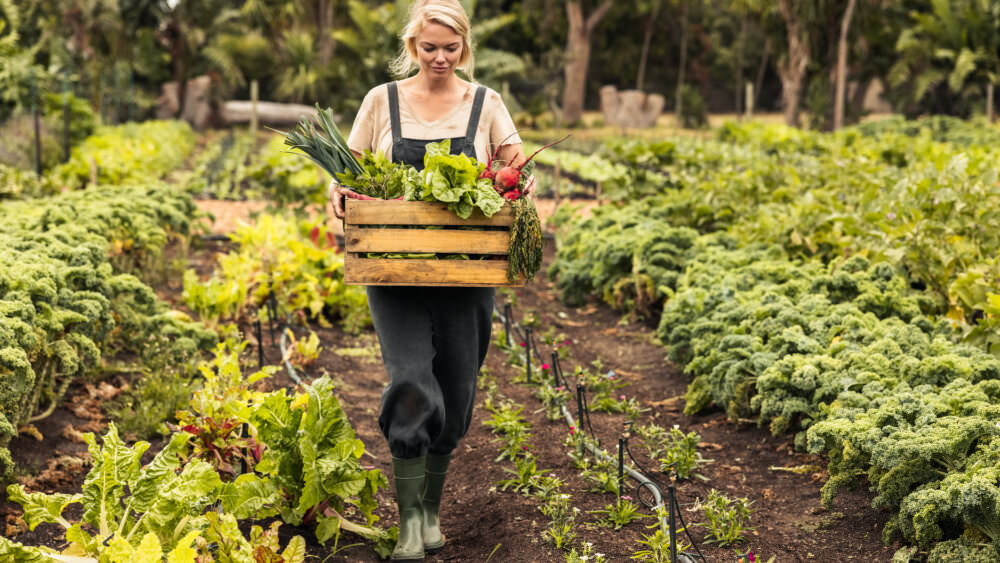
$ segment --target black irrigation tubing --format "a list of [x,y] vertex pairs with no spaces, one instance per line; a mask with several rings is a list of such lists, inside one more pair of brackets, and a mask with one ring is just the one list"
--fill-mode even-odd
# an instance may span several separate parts
[[[666,487],[658,480],[654,479],[650,479],[653,484],[662,491],[665,487],[670,492],[669,496],[669,500],[676,508],[677,515],[679,516],[684,532],[702,560],[707,561],[706,557],[702,554],[690,532],[681,514],[680,506],[676,497],[676,490],[672,482]],[[637,459],[633,455],[628,444],[629,438],[625,437],[620,440],[620,445],[623,441],[625,451],[632,462],[636,466],[645,474],[649,473]],[[653,508],[641,497],[641,490],[645,485],[641,484],[636,487],[637,500],[648,508]]]
[[[653,508],[662,506],[664,502],[660,488],[651,480],[633,468],[625,465],[623,470],[633,479],[639,483],[640,488],[647,488],[652,491],[656,503]],[[505,327],[509,326],[516,331],[518,326],[512,320],[511,306],[508,302],[504,308],[507,315],[497,312]],[[590,450],[593,455],[606,461],[615,462],[608,455],[601,451],[599,446],[584,443],[585,447]],[[568,407],[564,403],[560,408],[567,422],[570,427],[579,427]],[[661,528],[665,533],[671,529],[665,517],[660,519]],[[584,429],[581,422],[580,429]]]

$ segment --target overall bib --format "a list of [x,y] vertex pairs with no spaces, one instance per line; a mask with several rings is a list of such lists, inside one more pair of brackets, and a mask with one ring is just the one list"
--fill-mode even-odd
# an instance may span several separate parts
[[[406,459],[432,454],[449,455],[468,430],[472,415],[477,377],[490,344],[495,288],[367,286],[367,295],[371,314],[390,381],[383,391],[379,425],[394,457]],[[397,84],[389,83],[389,105],[393,139],[392,161],[406,163],[422,171],[426,144],[433,141],[402,138]],[[476,159],[474,141],[485,95],[485,87],[480,86],[476,91],[466,136],[451,139],[451,154],[464,154]]]

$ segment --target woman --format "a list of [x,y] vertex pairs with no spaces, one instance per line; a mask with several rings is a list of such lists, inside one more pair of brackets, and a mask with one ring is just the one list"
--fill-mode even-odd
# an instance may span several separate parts
[[[477,376],[489,346],[495,288],[414,287],[371,287],[366,288],[370,309],[390,381],[383,392],[379,423],[393,457],[393,474],[400,517],[398,542],[392,560],[422,560],[425,552],[437,553],[446,542],[439,528],[439,512],[442,490],[453,450],[468,429],[472,414]],[[455,72],[460,68],[472,77],[473,57],[469,18],[458,0],[428,0],[415,2],[403,33],[401,53],[391,66],[397,76],[408,76],[415,67],[418,73],[408,78],[374,88],[366,95],[348,138],[348,147],[359,156],[367,149],[422,169],[426,143],[449,138],[453,155],[463,153],[484,163],[495,148],[501,161],[521,163],[525,157],[513,122],[498,93],[461,79]],[[343,198],[357,195],[331,181],[330,191],[337,217],[343,217]],[[531,193],[534,181],[530,181],[526,192]]]

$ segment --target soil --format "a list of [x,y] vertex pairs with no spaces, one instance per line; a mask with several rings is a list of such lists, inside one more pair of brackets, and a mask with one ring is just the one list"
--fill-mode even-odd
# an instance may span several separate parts
[[[752,530],[738,547],[720,548],[706,542],[706,528],[690,527],[689,532],[708,561],[734,561],[736,551],[754,550],[760,561],[792,562],[805,561],[890,561],[896,547],[882,545],[879,534],[889,514],[871,509],[871,495],[865,489],[840,493],[834,512],[822,509],[819,490],[827,476],[821,469],[804,475],[776,469],[825,464],[825,460],[792,451],[790,437],[775,438],[753,425],[730,422],[720,410],[690,417],[682,414],[687,377],[665,359],[666,350],[655,341],[653,322],[626,318],[596,300],[575,308],[562,305],[551,281],[539,279],[510,293],[515,322],[532,315],[538,322],[536,334],[552,328],[569,342],[569,358],[562,362],[565,371],[599,362],[629,384],[620,392],[638,399],[648,410],[639,421],[699,433],[701,455],[714,461],[699,470],[708,479],[677,482],[677,493],[684,520],[690,524],[706,521],[697,504],[712,487],[731,497],[745,497],[753,502]],[[485,423],[490,414],[479,404],[469,432],[456,451],[443,499],[442,528],[449,541],[444,550],[426,561],[563,562],[566,555],[543,539],[548,521],[533,498],[499,488],[495,483],[509,477],[510,461],[495,462],[501,448]],[[588,513],[614,502],[614,496],[592,492],[573,466],[563,442],[569,430],[564,422],[548,422],[529,385],[512,381],[520,371],[506,364],[506,353],[494,347],[487,359],[486,370],[498,383],[499,394],[525,406],[523,414],[532,426],[531,448],[541,468],[560,477],[579,511],[576,545],[589,542],[610,561],[628,561],[638,549],[651,520],[633,522],[618,532],[597,525],[598,516]],[[72,389],[66,404],[36,426],[38,437],[23,434],[11,443],[12,453],[23,474],[18,478],[32,491],[78,492],[90,461],[79,432],[101,431],[106,421],[99,404],[111,390],[95,383]],[[381,390],[388,379],[381,364],[376,336],[370,329],[356,336],[339,329],[313,326],[325,350],[303,375],[307,380],[327,373],[337,382],[342,405],[370,454],[366,461],[391,475],[390,455],[376,422]],[[284,525],[281,536],[304,535],[310,556],[317,561],[378,562],[372,549],[346,533],[339,551],[316,543],[310,530]],[[65,540],[58,525],[42,525],[30,532],[19,518],[20,508],[3,498],[0,511],[6,525],[4,535],[30,545],[61,546]],[[624,415],[592,413],[593,432],[611,453],[623,431]],[[217,253],[227,250],[226,241],[212,241],[193,249],[187,264],[203,275],[212,270]],[[379,492],[381,525],[394,525],[397,517],[390,489]],[[180,273],[157,286],[160,296],[180,307]],[[665,481],[634,439],[629,447],[650,478]],[[267,363],[278,364],[280,352],[265,334],[263,345]],[[294,385],[284,371],[266,383],[274,387]],[[497,307],[500,312],[507,300],[504,292],[497,292]],[[553,258],[552,240],[548,241],[545,268]],[[107,386],[121,388],[125,379],[116,377]],[[247,347],[248,357],[258,355],[254,347]],[[216,225],[212,232],[225,232],[225,226]],[[541,345],[543,358],[551,352]]]

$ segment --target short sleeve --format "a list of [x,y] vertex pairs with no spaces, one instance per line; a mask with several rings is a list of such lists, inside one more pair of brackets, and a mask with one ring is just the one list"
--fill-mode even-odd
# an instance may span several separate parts
[[349,149],[362,153],[367,150],[374,151],[375,131],[375,123],[373,110],[375,94],[375,88],[367,93],[355,118],[347,143]]
[[492,118],[489,130],[489,148],[491,152],[496,150],[500,145],[520,144],[522,141],[517,133],[517,129],[509,111],[503,101],[502,97],[496,91],[490,90],[488,94],[488,100],[492,109]]

